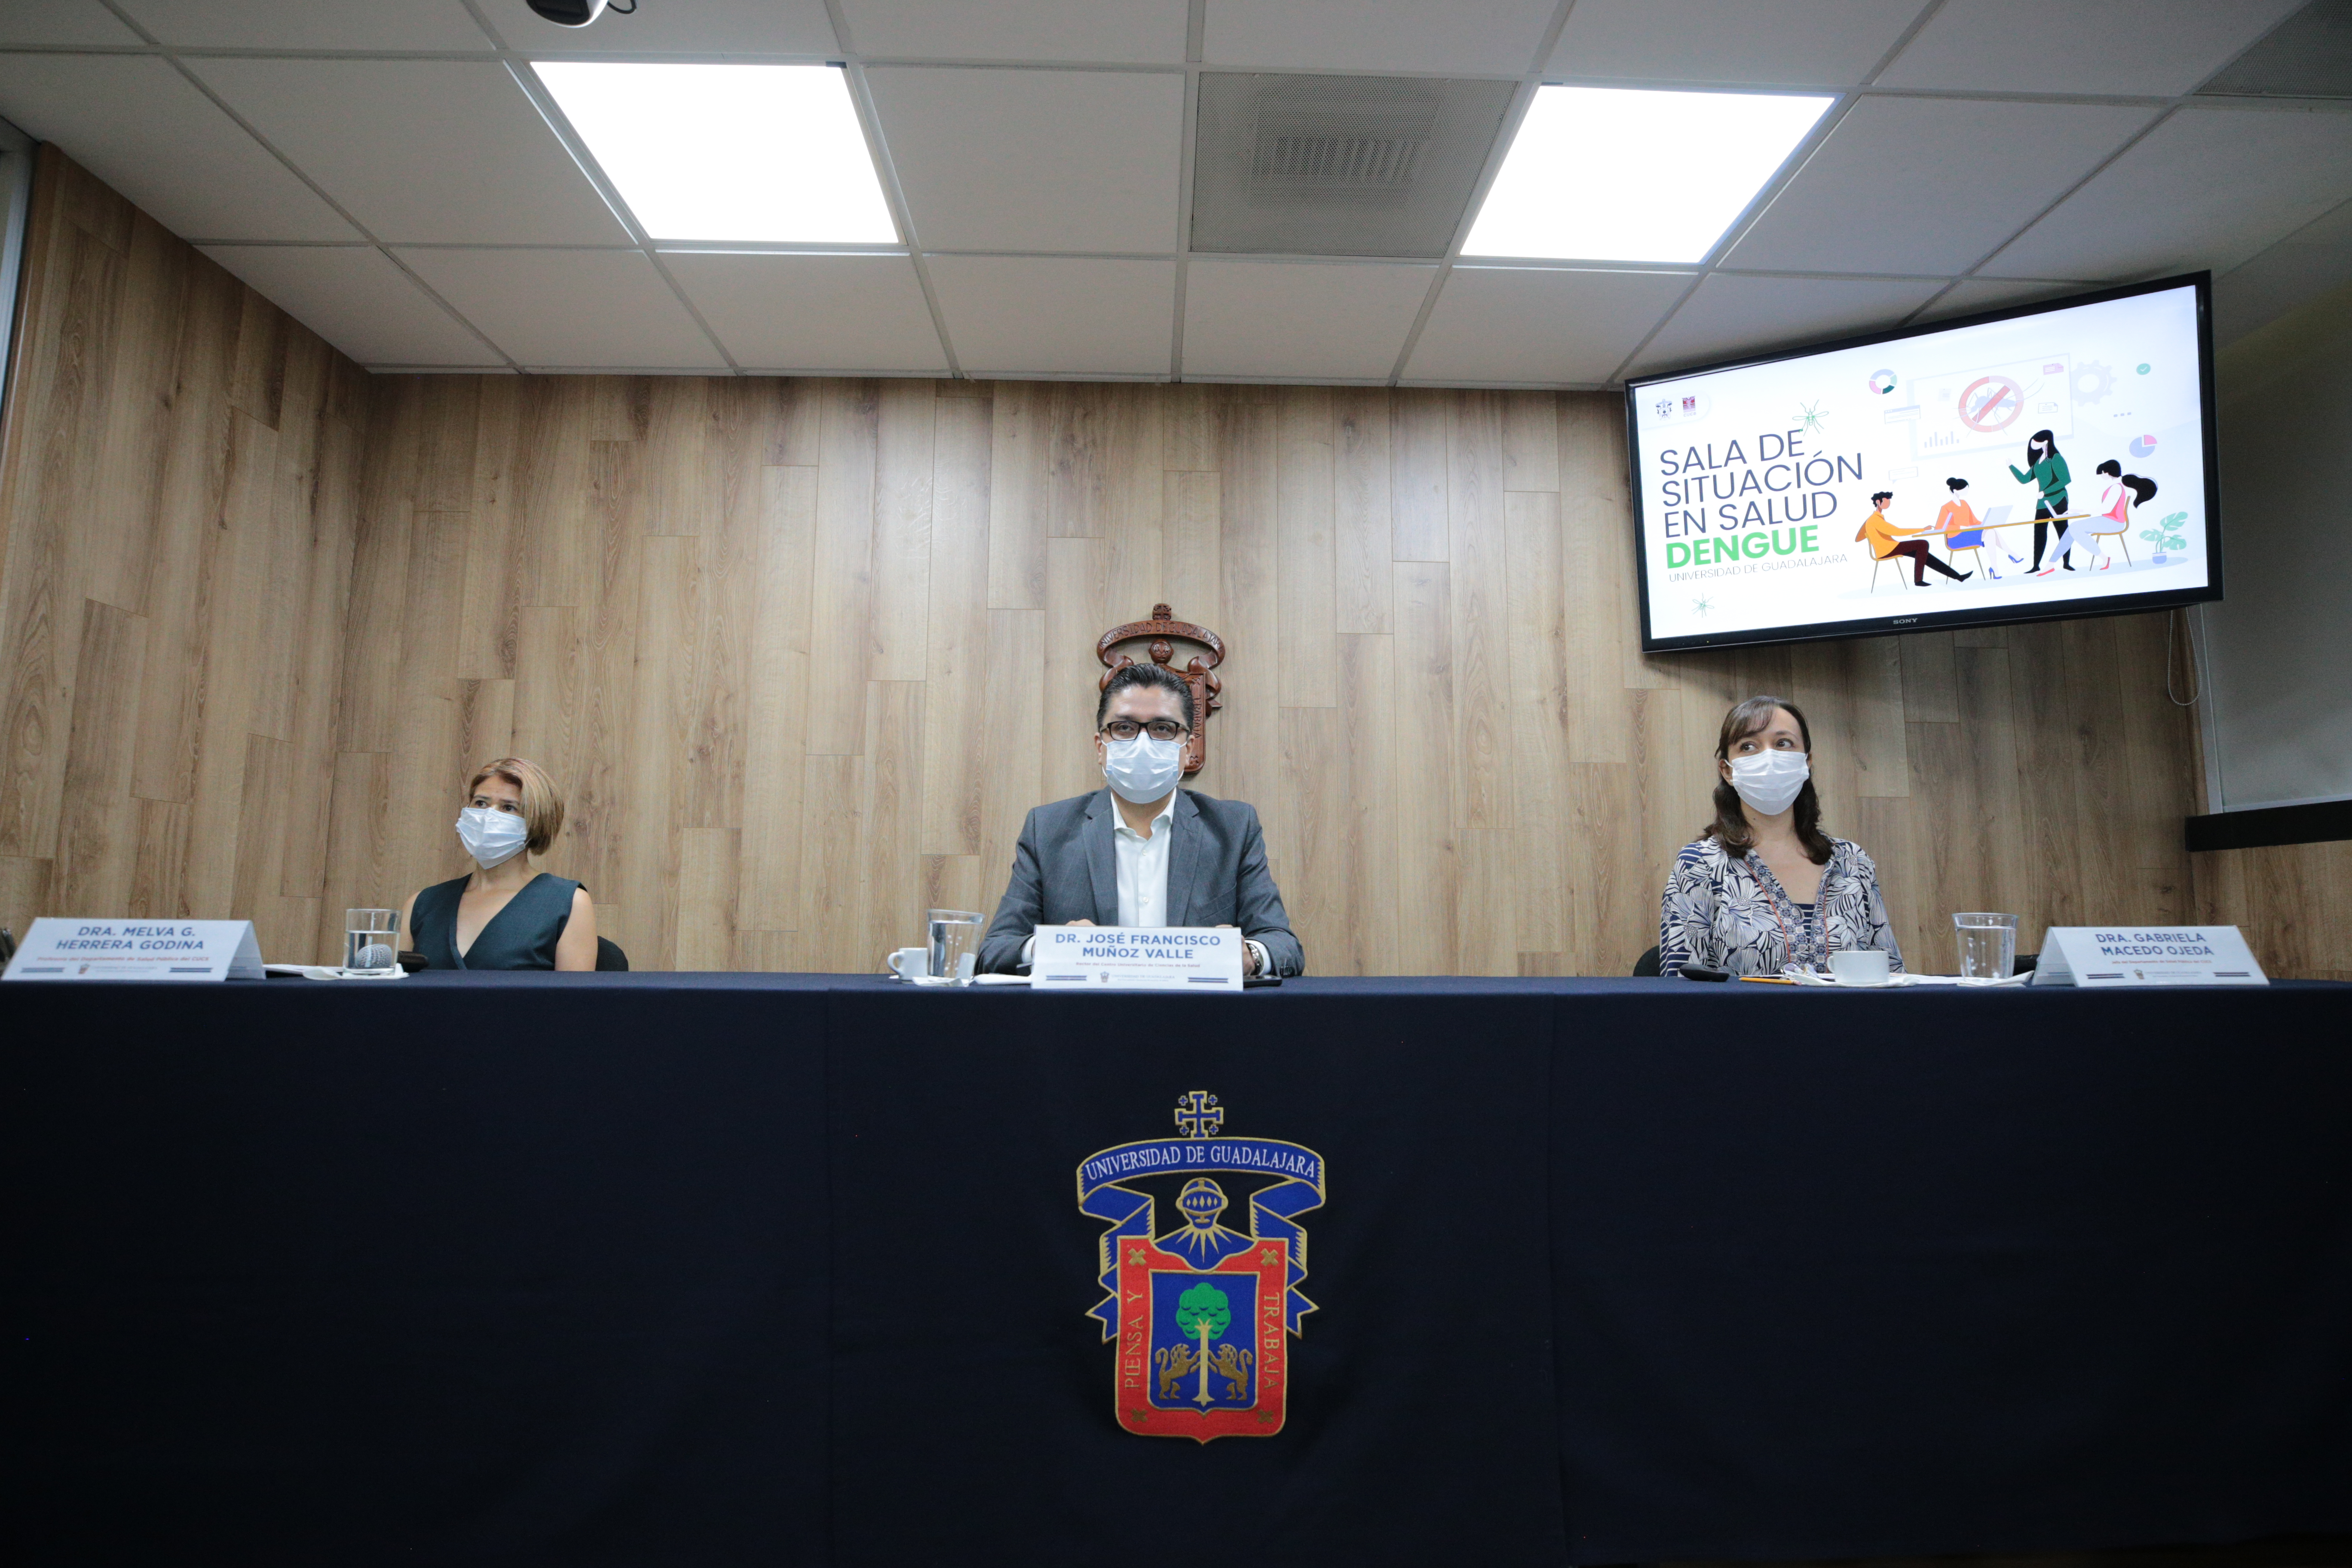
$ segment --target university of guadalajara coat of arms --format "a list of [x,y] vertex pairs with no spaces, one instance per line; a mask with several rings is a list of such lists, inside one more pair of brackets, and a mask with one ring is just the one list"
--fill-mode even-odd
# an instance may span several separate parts
[[[1174,1110],[1179,1137],[1119,1144],[1089,1156],[1077,1170],[1078,1207],[1110,1226],[1099,1242],[1098,1271],[1108,1297],[1091,1310],[1116,1346],[1115,1411],[1120,1426],[1137,1435],[1192,1437],[1201,1443],[1226,1436],[1272,1436],[1284,1426],[1288,1388],[1288,1342],[1315,1307],[1297,1288],[1307,1274],[1307,1233],[1295,1217],[1324,1203],[1326,1173],[1322,1156],[1296,1143],[1223,1135],[1224,1111],[1214,1095],[1196,1089],[1184,1095]],[[1123,1183],[1186,1174],[1171,1229],[1160,1231],[1154,1197]],[[1249,1192],[1246,1234],[1223,1223],[1232,1202],[1209,1172],[1272,1182]]]

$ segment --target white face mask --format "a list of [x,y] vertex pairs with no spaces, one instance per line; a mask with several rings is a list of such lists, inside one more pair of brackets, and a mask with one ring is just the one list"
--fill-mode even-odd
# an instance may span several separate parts
[[529,835],[527,824],[521,816],[491,808],[470,807],[463,809],[455,826],[463,847],[483,869],[491,868],[513,858],[524,848]]
[[1744,803],[1762,816],[1777,816],[1790,808],[1810,776],[1807,753],[1790,750],[1767,750],[1760,752],[1730,760],[1731,784]]
[[1103,771],[1109,786],[1118,796],[1133,804],[1146,805],[1160,800],[1173,788],[1181,775],[1182,745],[1178,740],[1160,741],[1143,733],[1129,741],[1106,741]]

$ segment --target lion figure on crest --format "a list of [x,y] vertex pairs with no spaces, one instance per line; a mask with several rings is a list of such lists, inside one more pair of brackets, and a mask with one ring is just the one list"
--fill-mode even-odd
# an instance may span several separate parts
[[1228,1342],[1219,1347],[1208,1357],[1210,1372],[1227,1382],[1230,1398],[1240,1399],[1247,1394],[1249,1371],[1254,1360],[1251,1351]]
[[1159,1349],[1155,1353],[1160,1396],[1163,1401],[1179,1397],[1182,1381],[1197,1372],[1200,1363],[1190,1344],[1181,1343]]

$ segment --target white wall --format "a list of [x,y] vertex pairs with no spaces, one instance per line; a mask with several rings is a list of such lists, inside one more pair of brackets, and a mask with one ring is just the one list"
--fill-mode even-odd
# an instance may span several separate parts
[[2231,810],[2352,796],[2352,562],[2345,547],[2352,539],[2352,285],[2303,305],[2220,351],[2217,368],[2225,576],[2223,602],[2202,607],[2204,666],[2209,685],[2203,727],[2210,810]]

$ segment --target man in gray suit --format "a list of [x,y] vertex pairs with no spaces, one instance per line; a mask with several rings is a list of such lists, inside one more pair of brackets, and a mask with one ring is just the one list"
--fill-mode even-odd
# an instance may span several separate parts
[[1043,925],[1238,926],[1245,940],[1244,973],[1296,975],[1303,972],[1303,955],[1269,869],[1255,808],[1180,789],[1181,747],[1194,722],[1192,690],[1178,675],[1157,664],[1137,663],[1116,670],[1098,702],[1094,750],[1109,788],[1032,809],[1017,843],[1010,883],[983,942],[978,968],[986,973],[1021,973],[1030,968],[1035,926]]

